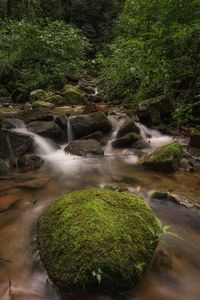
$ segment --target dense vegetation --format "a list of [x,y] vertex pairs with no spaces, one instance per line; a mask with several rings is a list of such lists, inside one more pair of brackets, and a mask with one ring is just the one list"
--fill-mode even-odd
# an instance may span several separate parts
[[[200,69],[200,0],[155,0],[151,1],[141,0],[97,0],[93,1],[85,0],[76,0],[60,1],[50,0],[46,1],[40,0],[23,1],[17,0],[3,0],[0,5],[0,52],[1,84],[7,85],[8,93],[12,93],[19,85],[25,87],[29,91],[36,88],[61,87],[70,78],[78,77],[92,67],[96,74],[100,76],[100,83],[101,93],[105,100],[111,101],[117,99],[121,102],[132,104],[161,95],[168,95],[176,101],[173,119],[183,123],[187,123],[193,120],[199,109]],[[0,94],[7,95],[5,88]]]

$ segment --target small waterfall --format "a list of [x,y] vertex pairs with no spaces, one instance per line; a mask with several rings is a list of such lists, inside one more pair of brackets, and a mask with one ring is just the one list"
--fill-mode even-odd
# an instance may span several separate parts
[[172,143],[172,137],[168,136],[169,135],[164,135],[157,130],[148,128],[144,125],[137,122],[136,124],[137,126],[140,130],[140,132],[142,139],[149,143],[149,144],[152,148],[156,148],[169,144],[171,141]]
[[19,119],[14,118],[11,118],[7,119],[10,124],[12,125],[16,128],[21,129],[25,129],[26,127],[25,123],[21,120]]
[[74,137],[73,136],[73,132],[71,124],[70,117],[68,117],[67,127],[68,139],[68,143],[71,143],[73,141]]
[[8,134],[6,137],[6,140],[9,152],[10,156],[10,157],[14,157],[14,154],[10,140],[10,138]]

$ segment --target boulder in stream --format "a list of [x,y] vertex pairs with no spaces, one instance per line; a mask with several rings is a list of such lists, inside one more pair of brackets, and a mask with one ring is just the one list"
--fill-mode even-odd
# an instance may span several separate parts
[[124,136],[129,133],[133,133],[140,134],[140,130],[136,125],[134,121],[130,119],[129,119],[125,120],[125,121],[120,128],[117,133],[117,138],[120,138]]
[[63,100],[63,104],[68,105],[76,105],[85,104],[87,100],[86,99],[85,93],[80,90],[77,86],[74,86],[70,84],[68,84],[64,86],[62,94]]
[[28,124],[28,130],[29,130],[44,137],[52,139],[57,141],[61,137],[62,131],[60,127],[54,122],[42,121],[36,121]]
[[103,112],[96,112],[88,115],[83,115],[75,117],[70,119],[72,130],[73,130],[73,134],[75,138],[80,138],[88,135],[97,131],[101,131],[105,134],[111,131],[112,127],[112,125],[110,121]]
[[39,156],[32,154],[28,154],[30,155],[25,155],[18,158],[17,161],[17,166],[20,171],[26,171],[38,169],[42,166],[43,162],[43,161]]
[[66,147],[65,148],[65,152],[70,154],[84,157],[93,156],[103,156],[104,154],[104,152],[101,147],[101,144],[97,141],[93,139],[89,139],[85,140],[77,140],[72,142]]
[[148,205],[140,198],[133,194],[96,188],[67,194],[53,203],[43,214],[39,220],[37,230],[37,238],[39,247],[40,255],[50,277],[54,284],[65,291],[96,290],[108,291],[110,293],[125,290],[129,290],[134,286],[153,256],[158,240],[160,229],[158,225],[154,214]]
[[47,93],[48,92],[42,89],[38,89],[33,91],[32,91],[29,96],[29,97],[31,101],[32,102],[36,101],[40,100],[38,101],[44,101],[47,97],[48,99],[49,94]]
[[25,154],[33,152],[34,146],[34,141],[32,137],[25,134],[7,130],[2,130],[0,133],[0,157],[4,159],[7,159],[11,157],[18,157]]
[[150,153],[145,155],[141,158],[140,163],[145,167],[149,169],[150,169],[163,172],[173,172],[177,170],[180,164],[180,162],[183,156],[183,150],[181,145],[177,142],[174,142],[167,145],[157,149]]
[[112,142],[112,147],[115,148],[122,148],[131,147],[133,144],[134,143],[139,141],[140,140],[140,136],[137,134],[132,132],[130,133],[129,133],[119,138],[118,138]]

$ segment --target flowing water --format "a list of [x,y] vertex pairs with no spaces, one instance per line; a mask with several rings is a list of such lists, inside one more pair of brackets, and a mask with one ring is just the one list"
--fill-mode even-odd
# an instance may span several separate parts
[[[199,300],[200,296],[199,280],[200,276],[200,258],[199,254],[200,244],[199,232],[200,226],[199,211],[185,208],[175,203],[161,200],[150,200],[151,193],[155,190],[169,190],[183,195],[193,201],[199,201],[200,197],[199,185],[200,181],[200,174],[196,173],[191,174],[180,172],[170,175],[165,175],[143,169],[136,164],[138,158],[136,153],[132,150],[113,150],[109,141],[105,148],[105,158],[88,158],[84,159],[64,154],[64,145],[57,149],[50,141],[28,131],[24,125],[15,124],[16,131],[31,135],[34,139],[37,153],[44,159],[44,165],[40,170],[19,174],[11,173],[9,177],[0,177],[0,196],[7,196],[14,197],[18,200],[12,208],[0,214],[0,299],[39,300],[116,300],[117,296],[112,296],[96,294],[63,294],[55,288],[48,278],[45,270],[39,258],[35,236],[37,219],[45,208],[55,199],[67,192],[92,187],[104,187],[111,186],[139,194],[147,201],[164,224],[170,224],[173,229],[182,239],[162,237],[169,241],[169,246],[164,246],[161,242],[158,246],[154,257],[150,266],[135,289],[126,295],[121,295],[120,299],[127,300]],[[152,149],[170,142],[171,138],[138,124],[144,139],[149,142]],[[115,138],[120,122],[116,122],[111,140]]]

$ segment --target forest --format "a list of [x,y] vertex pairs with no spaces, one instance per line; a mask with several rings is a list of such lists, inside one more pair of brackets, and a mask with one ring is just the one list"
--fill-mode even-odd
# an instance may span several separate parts
[[0,0],[0,299],[6,300],[199,300],[200,290],[199,284],[200,268],[199,252],[200,246],[200,188],[200,0]]

